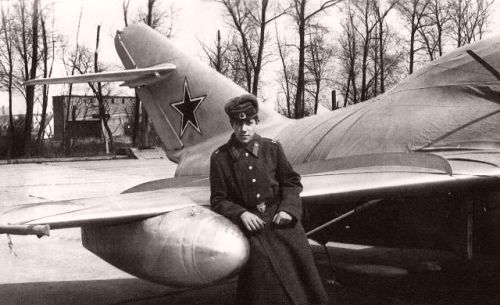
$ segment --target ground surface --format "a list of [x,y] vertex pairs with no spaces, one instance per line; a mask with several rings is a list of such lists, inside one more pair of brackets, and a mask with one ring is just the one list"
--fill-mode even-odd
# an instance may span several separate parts
[[[51,236],[42,238],[18,236],[11,237],[13,246],[9,248],[9,239],[4,235],[0,235],[0,304],[222,304],[233,304],[235,283],[231,283],[186,291],[162,286],[140,280],[117,269],[104,262],[82,247],[79,229],[53,230]],[[116,194],[139,183],[174,176],[175,165],[165,160],[110,160],[98,161],[0,165],[0,206],[55,200]],[[388,285],[378,279],[353,280],[341,286],[326,285],[333,304],[500,304],[500,293],[494,288],[481,286],[466,277],[449,284],[443,284],[434,279],[422,280],[412,285],[402,284]]]

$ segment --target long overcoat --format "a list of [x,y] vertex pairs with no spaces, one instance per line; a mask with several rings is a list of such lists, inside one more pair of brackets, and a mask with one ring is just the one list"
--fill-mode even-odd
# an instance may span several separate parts
[[[233,135],[229,141],[220,147],[212,154],[210,166],[211,205],[214,210],[239,225],[246,234],[250,243],[250,260],[240,274],[237,294],[238,304],[272,305],[288,304],[301,305],[326,303],[327,297],[316,267],[301,221],[302,206],[299,195],[302,189],[299,176],[290,165],[279,142],[255,135],[250,143],[242,144],[235,139]],[[248,232],[242,225],[240,215],[246,211],[253,212],[266,222],[264,229],[255,233]],[[279,211],[285,211],[295,219],[287,226],[272,224],[273,217]],[[265,210],[256,208],[261,203],[265,203]]]

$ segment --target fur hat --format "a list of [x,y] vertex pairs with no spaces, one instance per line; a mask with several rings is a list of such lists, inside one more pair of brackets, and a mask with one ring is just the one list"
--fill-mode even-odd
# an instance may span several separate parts
[[250,120],[256,118],[258,114],[258,103],[257,99],[254,95],[250,94],[246,94],[230,99],[226,104],[224,110],[231,120]]

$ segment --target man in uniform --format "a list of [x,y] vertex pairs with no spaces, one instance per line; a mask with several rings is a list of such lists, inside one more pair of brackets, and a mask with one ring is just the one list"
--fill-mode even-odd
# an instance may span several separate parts
[[214,210],[239,225],[246,234],[250,243],[250,256],[247,264],[240,274],[238,283],[237,296],[238,304],[273,305],[291,304],[295,305],[326,304],[327,296],[317,271],[305,233],[300,221],[302,210],[299,194],[302,190],[299,174],[295,172],[287,160],[282,148],[278,142],[259,136],[256,132],[258,121],[258,102],[254,95],[246,94],[232,99],[226,104],[225,109],[234,132],[228,142],[220,147],[212,154],[210,166],[211,204]]

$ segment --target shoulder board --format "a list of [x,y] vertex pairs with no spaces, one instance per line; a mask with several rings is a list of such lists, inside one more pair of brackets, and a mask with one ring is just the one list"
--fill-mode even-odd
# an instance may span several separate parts
[[221,153],[219,152],[223,152],[227,150],[227,145],[228,147],[227,143],[225,144],[224,144],[217,148],[213,153],[215,155]]
[[266,138],[262,138],[263,142],[275,144],[278,144],[279,142],[279,140],[272,139]]

